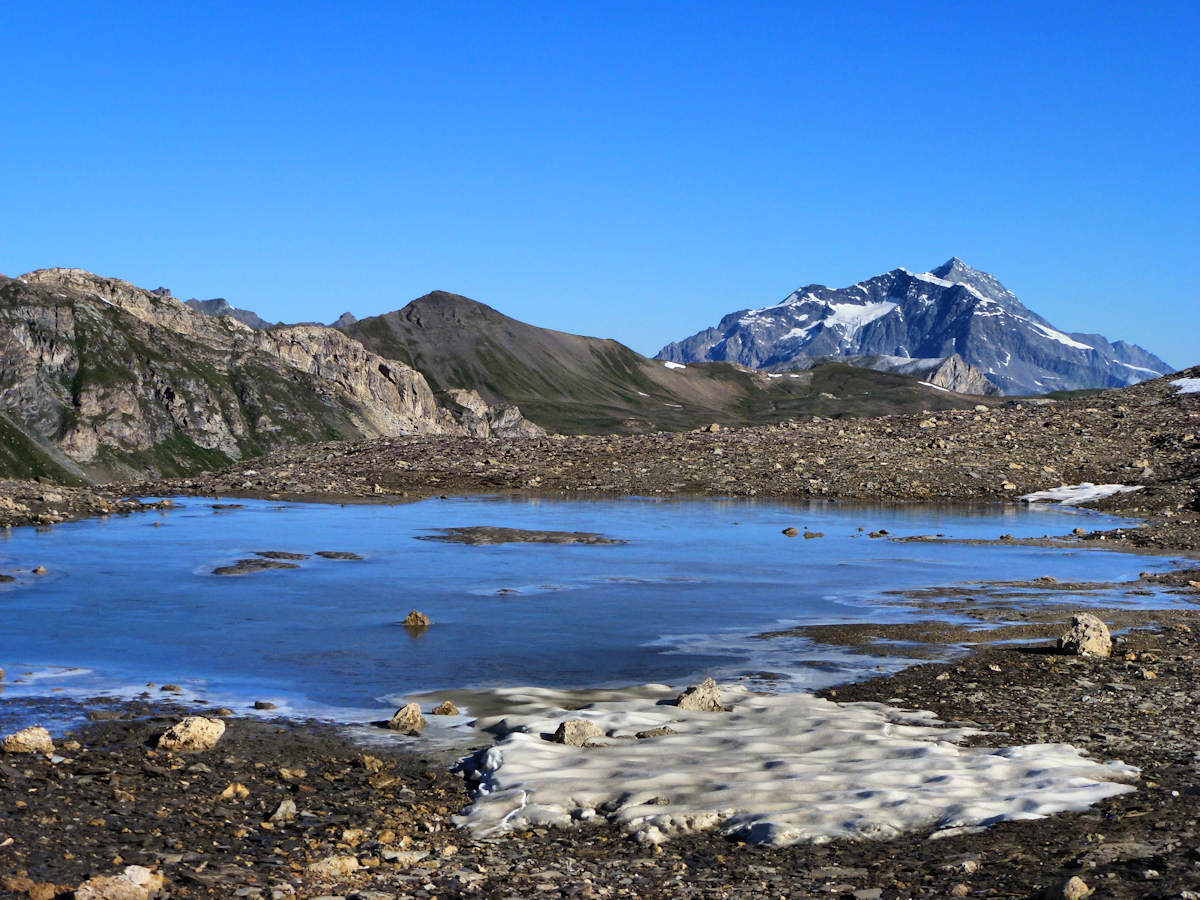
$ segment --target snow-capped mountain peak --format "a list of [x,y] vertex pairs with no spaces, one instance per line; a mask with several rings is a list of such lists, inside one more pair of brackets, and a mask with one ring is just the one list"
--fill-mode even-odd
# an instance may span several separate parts
[[1032,394],[1087,387],[1125,386],[1172,370],[1166,363],[1139,347],[1121,342],[1111,344],[1101,336],[1064,333],[1030,310],[996,278],[954,257],[930,271],[917,273],[901,267],[840,290],[814,283],[800,288],[775,305],[731,313],[716,326],[661,349],[658,357],[676,362],[731,361],[755,368],[778,370],[805,366],[818,358],[942,360],[957,354],[1007,394]]

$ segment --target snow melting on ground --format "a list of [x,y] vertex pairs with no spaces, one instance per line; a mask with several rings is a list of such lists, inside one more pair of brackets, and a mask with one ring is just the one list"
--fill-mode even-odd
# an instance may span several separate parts
[[664,362],[664,366],[669,369],[686,369],[686,365],[680,363],[669,361]]
[[1192,393],[1200,393],[1200,378],[1182,378],[1171,381],[1171,384],[1178,387],[1181,394]]
[[[1040,744],[993,749],[958,746],[973,730],[942,725],[930,713],[904,711],[873,703],[834,703],[806,694],[759,695],[740,687],[723,687],[731,712],[688,712],[668,704],[673,691],[665,686],[646,686],[623,696],[577,707],[566,692],[525,688],[515,693],[523,708],[507,716],[478,720],[478,726],[500,736],[498,743],[463,762],[468,775],[479,779],[477,800],[456,820],[480,837],[537,826],[560,826],[605,820],[619,824],[644,842],[657,843],[680,833],[714,828],[748,842],[779,845],[847,838],[889,838],[910,830],[960,828],[1084,809],[1104,798],[1134,789],[1123,782],[1137,777],[1138,770],[1119,762],[1098,763],[1067,744]],[[548,741],[560,721],[587,718],[607,732],[599,747],[579,748]],[[634,734],[664,725],[676,732],[638,740]]]
[[1063,485],[1059,487],[1024,495],[1018,498],[1030,504],[1043,501],[1056,502],[1061,505],[1074,506],[1102,499],[1116,494],[1140,490],[1143,486],[1128,486],[1116,484],[1095,484],[1086,482],[1076,485]]
[[951,392],[949,389],[932,383],[924,381],[919,381],[920,384],[939,391],[947,392]]

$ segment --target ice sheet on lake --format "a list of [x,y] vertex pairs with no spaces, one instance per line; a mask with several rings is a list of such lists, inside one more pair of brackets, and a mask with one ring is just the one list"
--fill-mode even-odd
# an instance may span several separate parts
[[[624,827],[642,841],[656,843],[680,833],[714,828],[748,842],[781,845],[846,838],[888,838],[910,830],[986,825],[1004,820],[1036,818],[1067,810],[1081,810],[1106,797],[1134,789],[1121,781],[1137,778],[1138,770],[1119,762],[1099,763],[1066,744],[1039,744],[995,749],[958,746],[972,730],[942,726],[931,714],[907,712],[872,703],[836,704],[807,694],[757,695],[740,688],[724,687],[728,713],[687,712],[663,703],[668,694],[601,701],[574,710],[566,697],[559,709],[543,708],[478,723],[503,736],[496,745],[465,761],[466,769],[480,780],[478,798],[457,821],[481,837],[539,825],[566,825],[604,819]],[[606,731],[605,746],[584,748],[556,744],[544,738],[564,719],[588,718]],[[677,733],[635,741],[634,733],[667,725]]]
[[1023,495],[1019,499],[1027,503],[1046,502],[1053,502],[1066,506],[1074,506],[1102,499],[1116,494],[1141,490],[1141,486],[1129,486],[1117,484],[1095,484],[1086,482],[1076,485],[1063,485],[1059,487]]

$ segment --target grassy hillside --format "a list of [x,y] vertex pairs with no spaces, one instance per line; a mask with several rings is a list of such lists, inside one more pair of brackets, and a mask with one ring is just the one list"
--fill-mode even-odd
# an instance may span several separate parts
[[467,298],[437,291],[410,303],[403,309],[353,323],[341,329],[378,354],[407,362],[422,372],[435,389],[468,388],[477,390],[488,402],[516,404],[529,419],[552,431],[568,434],[690,429],[711,422],[731,425],[775,422],[801,416],[865,416],[925,409],[965,408],[981,402],[980,398],[940,391],[921,385],[916,378],[831,363],[804,372],[767,375],[724,363],[695,364],[675,369],[643,356],[615,341],[574,335],[531,326]]

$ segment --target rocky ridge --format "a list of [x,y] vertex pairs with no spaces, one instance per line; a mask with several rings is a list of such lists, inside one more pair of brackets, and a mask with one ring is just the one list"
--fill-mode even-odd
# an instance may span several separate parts
[[467,421],[440,405],[423,377],[403,363],[376,355],[337,330],[312,324],[255,330],[227,316],[216,318],[198,313],[169,295],[75,269],[47,269],[0,281],[0,438],[10,460],[8,472],[82,480],[146,471],[167,473],[207,468],[283,445],[330,438],[347,439],[418,433],[487,435],[497,432],[538,433],[515,410],[496,410],[469,396],[457,405],[472,410]]
[[957,354],[1005,394],[1038,395],[1056,391],[1127,386],[1171,372],[1171,367],[1142,348],[1095,334],[1063,333],[1028,308],[993,276],[973,268],[956,257],[931,271],[917,274],[901,267],[839,290],[816,284],[798,289],[775,306],[737,311],[724,317],[718,325],[662,348],[657,358],[677,362],[728,361],[768,371],[784,371],[817,359],[874,357],[876,366],[895,369],[905,361],[936,362]]

